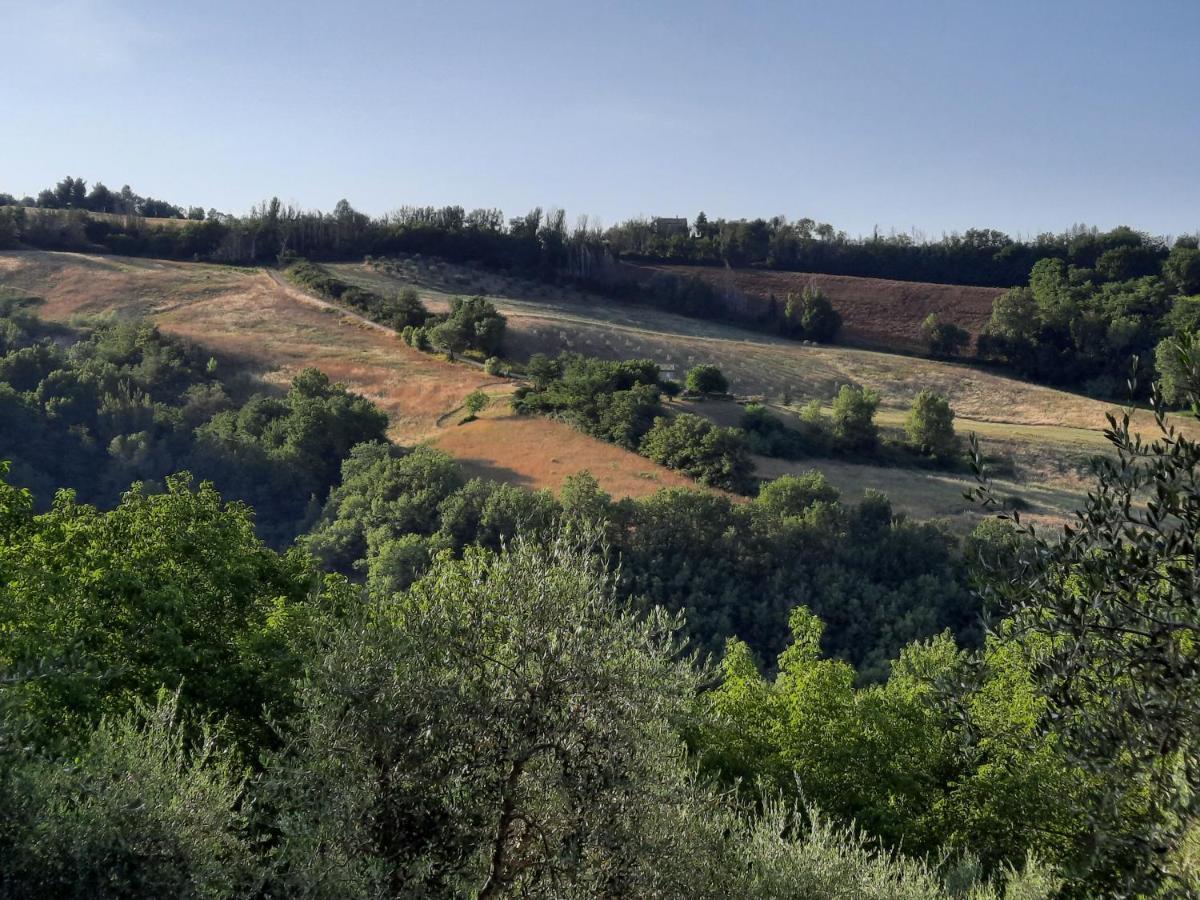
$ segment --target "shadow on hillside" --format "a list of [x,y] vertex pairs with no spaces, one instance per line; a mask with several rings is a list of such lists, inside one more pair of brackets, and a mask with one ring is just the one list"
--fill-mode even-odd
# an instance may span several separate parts
[[503,482],[511,485],[533,489],[536,487],[534,481],[527,475],[505,466],[498,465],[489,460],[467,456],[461,456],[455,455],[455,461],[468,477],[477,477],[483,479]]

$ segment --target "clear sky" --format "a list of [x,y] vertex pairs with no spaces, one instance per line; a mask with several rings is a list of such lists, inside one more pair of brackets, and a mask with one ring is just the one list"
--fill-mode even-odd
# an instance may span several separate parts
[[68,173],[176,202],[239,212],[274,194],[302,206],[328,209],[341,197],[374,214],[406,204],[496,206],[513,216],[535,205],[565,207],[570,221],[583,212],[608,224],[632,215],[811,216],[855,234],[916,228],[930,236],[979,225],[1027,235],[1081,222],[1175,234],[1200,230],[1200,0],[1044,0],[869,2],[504,2],[500,0],[385,2],[102,0],[0,0],[5,66],[0,81],[0,191],[32,194]]

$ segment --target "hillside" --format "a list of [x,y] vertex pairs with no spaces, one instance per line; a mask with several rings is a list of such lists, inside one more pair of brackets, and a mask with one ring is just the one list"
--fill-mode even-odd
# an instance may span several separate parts
[[734,289],[765,310],[772,296],[782,305],[789,294],[800,294],[809,284],[815,284],[826,294],[844,320],[838,342],[863,347],[923,353],[927,349],[920,332],[921,325],[931,313],[966,330],[974,341],[990,316],[992,305],[1003,289],[834,275],[747,269],[729,269],[707,266],[658,265],[639,267],[646,270],[698,277],[720,287]]
[[507,414],[505,402],[497,402],[479,421],[459,426],[461,400],[479,387],[500,397],[511,389],[511,382],[487,376],[474,367],[452,364],[407,347],[395,336],[355,315],[279,282],[265,270],[52,252],[0,252],[0,294],[25,294],[45,299],[38,313],[48,319],[66,322],[77,316],[149,316],[166,332],[187,338],[212,351],[223,365],[235,365],[281,387],[304,366],[315,366],[376,402],[390,417],[389,436],[405,446],[429,439],[460,459],[469,471],[533,488],[557,488],[564,477],[586,467],[613,496],[643,496],[663,486],[689,485],[691,481],[628,451],[591,439],[560,423],[543,419],[527,420]]
[[[1033,516],[1056,523],[1081,500],[1090,458],[1107,447],[1103,434],[1112,404],[958,364],[855,348],[806,345],[718,323],[677,316],[653,308],[617,303],[570,288],[565,289],[416,256],[382,266],[343,264],[332,266],[343,279],[385,294],[414,286],[431,309],[443,308],[454,294],[483,293],[508,317],[507,352],[516,359],[568,350],[611,359],[649,357],[678,378],[692,365],[706,361],[722,368],[735,395],[764,397],[785,411],[813,398],[829,403],[841,383],[859,384],[877,390],[883,398],[877,419],[884,428],[901,429],[908,404],[918,391],[929,387],[947,396],[957,414],[959,433],[978,432],[988,453],[1006,469],[998,484],[1001,491],[1028,499]],[[951,517],[966,529],[977,513],[961,495],[974,484],[968,476],[813,459],[794,463],[759,460],[761,476],[816,467],[852,497],[869,488],[886,491],[897,500],[897,506],[918,517]]]
[[[45,298],[42,315],[64,322],[77,315],[149,315],[165,329],[209,347],[223,362],[247,368],[269,383],[282,384],[304,365],[315,365],[373,399],[391,416],[390,436],[406,445],[429,439],[461,460],[469,470],[533,488],[556,488],[566,475],[587,468],[616,496],[642,496],[664,486],[691,484],[687,479],[634,454],[584,436],[557,422],[511,416],[499,401],[478,421],[459,426],[462,398],[480,386],[501,400],[513,383],[412,350],[385,330],[278,280],[267,270],[44,252],[0,253],[0,287]],[[564,289],[416,257],[383,270],[362,263],[332,266],[342,278],[387,294],[414,285],[430,308],[439,309],[455,294],[486,293],[508,318],[507,354],[516,359],[568,349],[610,359],[650,357],[676,378],[698,362],[713,362],[727,374],[736,395],[765,397],[783,414],[814,397],[827,404],[841,383],[861,384],[878,391],[883,399],[878,419],[884,429],[900,429],[908,402],[926,386],[948,395],[958,417],[959,432],[979,432],[988,454],[1002,462],[1001,492],[1027,497],[1033,515],[1055,522],[1079,502],[1088,458],[1105,448],[1103,433],[1108,404],[960,365],[846,347],[816,347]],[[966,529],[978,514],[960,495],[972,485],[968,476],[819,459],[790,463],[759,459],[760,476],[817,467],[852,498],[869,488],[888,492],[899,509],[919,518],[949,517]],[[711,403],[697,412],[719,418],[739,415]]]

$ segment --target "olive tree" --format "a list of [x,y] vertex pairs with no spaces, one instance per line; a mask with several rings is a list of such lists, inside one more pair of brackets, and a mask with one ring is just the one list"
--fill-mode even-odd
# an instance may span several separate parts
[[[1168,865],[1188,825],[1200,815],[1200,604],[1197,540],[1200,535],[1200,443],[1168,419],[1157,387],[1151,395],[1157,433],[1149,440],[1133,429],[1129,412],[1110,417],[1106,436],[1116,455],[1097,461],[1096,483],[1083,508],[1057,538],[1047,538],[1026,525],[1016,566],[986,582],[987,593],[1010,618],[1005,629],[1027,641],[1033,669],[1069,756],[1097,780],[1102,800],[1089,811],[1094,844],[1085,866],[1100,867],[1122,859],[1120,882],[1111,888],[1115,894],[1180,890]],[[1200,355],[1189,349],[1182,359],[1190,384],[1200,375]],[[998,503],[984,480],[976,496],[989,506]],[[972,440],[977,469],[983,473],[978,448]]]
[[521,541],[500,557],[474,548],[459,562],[444,556],[406,593],[374,601],[332,635],[300,691],[301,709],[288,747],[271,761],[268,794],[283,842],[277,879],[281,893],[303,889],[307,896],[376,896],[382,893],[458,893],[489,897],[514,894],[563,895],[570,884],[578,894],[626,895],[643,893],[656,878],[637,829],[679,788],[679,741],[674,731],[697,687],[698,674],[679,655],[675,622],[657,614],[641,621],[622,611],[603,563],[592,551],[559,542],[548,549]]

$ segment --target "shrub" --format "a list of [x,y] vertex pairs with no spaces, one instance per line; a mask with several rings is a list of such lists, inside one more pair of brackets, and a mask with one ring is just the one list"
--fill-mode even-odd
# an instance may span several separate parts
[[466,421],[476,419],[477,415],[489,406],[491,402],[490,396],[482,390],[476,390],[466,396],[464,403],[464,407],[468,414]]
[[817,502],[833,503],[839,499],[839,491],[830,484],[822,473],[811,470],[800,475],[785,475],[768,482],[761,487],[756,503],[758,507],[780,516],[793,516],[798,515]]
[[789,295],[784,311],[784,330],[789,336],[824,343],[832,342],[841,326],[841,318],[821,289],[813,284],[807,285],[798,299]]
[[1159,379],[1159,387],[1163,400],[1174,407],[1184,405],[1188,398],[1200,392],[1200,369],[1194,361],[1195,357],[1191,352],[1196,343],[1195,338],[1185,334],[1165,338],[1157,345],[1155,355],[1155,365]]
[[185,739],[172,697],[153,707],[139,706],[134,712],[102,721],[78,756],[68,762],[36,758],[21,761],[0,785],[5,821],[0,831],[0,894],[13,900],[53,897],[193,898],[245,896],[253,893],[259,873],[240,809],[243,785],[234,756],[205,730],[195,742]]
[[503,371],[502,362],[498,356],[489,356],[484,363],[484,370],[486,374],[494,376],[499,376],[503,375]]
[[705,484],[735,491],[746,490],[752,469],[747,441],[743,433],[736,429],[719,427],[704,419],[690,414],[682,414],[670,420],[658,416],[642,442],[640,452],[652,460],[688,475]]
[[801,431],[787,427],[782,421],[770,413],[764,405],[753,403],[745,406],[740,426],[746,433],[752,451],[757,454],[784,459],[799,459],[818,448],[808,442]]
[[944,323],[940,321],[936,313],[930,313],[922,325],[922,334],[928,345],[931,356],[948,357],[956,356],[969,344],[970,336],[968,332],[952,323]]
[[959,448],[959,441],[953,427],[954,413],[946,399],[930,390],[921,390],[913,400],[905,424],[906,432],[910,444],[922,453],[944,458],[953,455]]
[[707,364],[702,364],[691,369],[686,375],[686,387],[690,392],[698,394],[723,394],[728,392],[729,385],[727,380],[716,366]]
[[533,386],[514,396],[513,407],[517,412],[555,415],[587,433],[634,450],[660,410],[659,368],[650,360],[607,361],[565,353],[553,360],[539,354],[532,357],[527,370]]
[[281,261],[285,265],[284,274],[288,280],[312,292],[351,307],[372,320],[393,328],[399,332],[409,326],[418,326],[424,323],[429,315],[414,289],[407,288],[394,298],[388,298],[343,281],[324,267],[305,259],[297,259],[293,262]]

